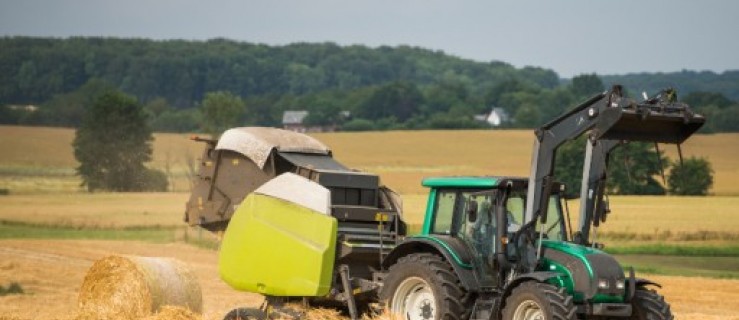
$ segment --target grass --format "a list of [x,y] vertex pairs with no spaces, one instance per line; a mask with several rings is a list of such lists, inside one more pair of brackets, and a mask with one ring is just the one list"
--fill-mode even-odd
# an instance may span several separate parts
[[24,223],[20,222],[0,221],[0,239],[83,239],[106,240],[131,240],[161,243],[171,242],[176,239],[177,230],[183,228],[154,226],[148,227],[141,226],[116,229],[88,228],[84,228],[69,226],[62,226]]
[[606,245],[604,250],[610,254],[623,255],[643,255],[645,254],[659,256],[672,256],[695,257],[730,257],[739,258],[739,243],[731,243],[718,246],[714,245],[696,245],[674,244],[667,244],[658,242],[631,246],[612,246]]
[[637,274],[641,273],[684,276],[739,279],[739,260],[735,257],[709,257],[648,255],[641,254],[637,255],[616,255],[616,259],[626,268],[633,266]]
[[76,228],[115,228],[141,226],[185,226],[183,221],[185,204],[190,194],[184,193],[81,193],[62,194],[54,193],[52,194],[11,195],[0,197],[0,220],[23,222],[37,224],[64,226]]

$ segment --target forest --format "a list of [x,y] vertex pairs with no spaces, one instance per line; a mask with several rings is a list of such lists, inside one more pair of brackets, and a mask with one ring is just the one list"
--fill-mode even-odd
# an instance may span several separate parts
[[273,46],[221,39],[204,41],[127,39],[85,37],[59,38],[3,37],[0,43],[0,124],[15,124],[78,127],[85,109],[97,95],[107,90],[117,90],[132,96],[144,106],[154,131],[181,132],[204,130],[204,105],[218,105],[218,100],[206,101],[209,97],[221,97],[221,102],[239,106],[231,115],[229,125],[281,126],[285,110],[305,110],[310,112],[304,120],[305,124],[346,130],[449,129],[489,127],[488,123],[474,119],[497,107],[506,114],[502,127],[529,128],[536,127],[583,100],[615,83],[623,84],[634,98],[641,98],[641,92],[653,94],[667,87],[676,87],[682,99],[711,119],[703,130],[709,132],[739,131],[739,70],[721,73],[689,71],[672,73],[612,75],[585,74],[564,80],[554,71],[539,67],[518,68],[501,61],[479,62],[448,55],[443,52],[408,46],[387,47],[343,46],[332,43],[298,43],[282,46]]

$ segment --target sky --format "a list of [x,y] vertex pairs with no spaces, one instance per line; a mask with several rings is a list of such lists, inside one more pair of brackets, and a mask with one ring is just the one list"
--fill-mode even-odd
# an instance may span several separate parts
[[407,45],[442,51],[448,54],[477,61],[504,61],[517,67],[532,66],[548,68],[567,78],[581,73],[618,74],[691,70],[720,72],[739,69],[739,0],[624,0],[616,1],[584,0],[452,1],[428,0],[175,0],[0,0],[0,36],[37,36],[50,37],[97,36],[199,40],[222,38],[273,45],[281,45],[297,42],[333,42],[342,45],[390,46]]

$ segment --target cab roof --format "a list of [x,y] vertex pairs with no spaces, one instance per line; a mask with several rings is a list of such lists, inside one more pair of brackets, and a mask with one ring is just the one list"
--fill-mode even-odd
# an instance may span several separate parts
[[510,181],[517,183],[526,183],[528,179],[521,177],[484,176],[452,176],[448,177],[431,177],[423,179],[422,186],[431,188],[440,187],[475,188],[495,188],[504,183]]

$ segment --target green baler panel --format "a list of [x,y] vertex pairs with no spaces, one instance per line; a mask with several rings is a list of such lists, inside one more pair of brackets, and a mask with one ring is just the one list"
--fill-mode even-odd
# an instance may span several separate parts
[[238,290],[258,293],[275,296],[325,296],[330,289],[336,248],[337,222],[335,218],[283,200],[252,192],[243,202],[235,212],[226,230],[221,246],[219,261],[219,270],[221,278],[228,284]]

